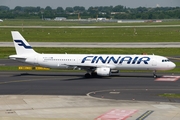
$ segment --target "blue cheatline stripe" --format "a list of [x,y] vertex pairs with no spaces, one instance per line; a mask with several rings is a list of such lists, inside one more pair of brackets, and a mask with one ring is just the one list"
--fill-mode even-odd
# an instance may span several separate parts
[[27,49],[32,49],[32,47],[31,46],[27,46],[22,40],[13,40],[20,46],[22,46]]
[[149,110],[147,111],[135,120],[143,120],[148,117],[148,116],[154,112],[155,111]]

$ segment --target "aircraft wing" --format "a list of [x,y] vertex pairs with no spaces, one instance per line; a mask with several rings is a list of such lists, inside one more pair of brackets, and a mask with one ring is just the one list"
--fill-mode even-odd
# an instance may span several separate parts
[[78,68],[86,70],[92,70],[98,68],[102,68],[103,67],[108,68],[115,69],[115,66],[113,65],[106,65],[108,64],[104,65],[74,65],[66,64],[62,64],[65,65],[71,68],[76,69],[80,69]]

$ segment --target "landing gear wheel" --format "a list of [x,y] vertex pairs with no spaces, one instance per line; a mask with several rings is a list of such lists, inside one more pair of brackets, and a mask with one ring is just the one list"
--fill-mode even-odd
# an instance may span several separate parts
[[86,78],[90,78],[92,76],[88,73],[87,73],[83,76]]
[[97,73],[96,72],[92,72],[91,75],[93,77],[97,77]]

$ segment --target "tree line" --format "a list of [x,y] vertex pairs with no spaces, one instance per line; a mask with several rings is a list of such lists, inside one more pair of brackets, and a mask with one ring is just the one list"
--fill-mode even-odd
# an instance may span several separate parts
[[87,8],[89,9],[84,9],[86,8],[82,6],[68,7],[64,8],[62,7],[58,7],[54,9],[49,6],[45,7],[46,8],[36,7],[25,7],[17,6],[13,9],[8,8],[10,7],[4,6],[0,6],[0,18],[3,19],[35,19],[50,18],[52,19],[56,17],[64,17],[68,19],[77,19],[98,18],[96,17],[111,19],[180,19],[180,7],[162,7],[150,8],[144,7],[132,8],[128,8],[124,6],[120,5],[116,5],[118,6],[106,6],[92,7]]

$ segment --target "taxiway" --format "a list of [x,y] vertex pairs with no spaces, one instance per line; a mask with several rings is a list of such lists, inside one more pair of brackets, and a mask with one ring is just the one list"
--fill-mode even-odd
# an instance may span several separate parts
[[[106,77],[92,78],[87,79],[83,77],[84,73],[78,72],[51,72],[45,71],[41,72],[37,71],[20,71],[18,72],[0,72],[0,118],[13,119],[29,119],[40,120],[44,118],[52,119],[52,120],[56,119],[65,120],[63,119],[72,120],[98,120],[101,115],[106,113],[111,110],[120,111],[136,111],[134,114],[127,117],[127,120],[134,120],[139,118],[148,111],[153,112],[152,114],[147,114],[146,119],[149,120],[163,120],[165,119],[178,120],[180,116],[180,98],[168,98],[159,96],[165,93],[180,93],[180,80],[172,82],[167,82],[157,81],[153,78],[151,73],[122,73],[114,75],[110,77]],[[163,74],[159,73],[159,77]]]
[[[29,42],[30,45],[34,47],[59,47],[74,48],[72,47],[79,48],[179,48],[180,44],[180,42],[154,42],[156,43],[152,42],[148,42],[148,45],[147,42],[130,42],[132,43],[124,42],[115,43],[111,42],[106,42],[102,43],[96,42]],[[0,47],[14,47],[14,46],[13,42],[0,42]]]

